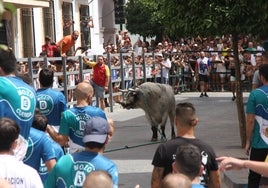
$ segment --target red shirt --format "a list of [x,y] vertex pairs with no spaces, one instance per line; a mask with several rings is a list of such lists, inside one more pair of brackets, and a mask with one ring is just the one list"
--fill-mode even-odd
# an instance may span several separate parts
[[109,72],[109,69],[107,65],[103,64],[100,67],[97,63],[93,68],[93,78],[92,78],[95,83],[100,86],[103,87],[105,86],[105,83],[106,77],[111,76],[108,74],[107,76],[107,72]]
[[51,45],[45,44],[43,45],[42,46],[42,52],[46,52],[47,57],[56,57],[54,55],[56,54],[54,53],[58,51],[58,49],[56,45]]

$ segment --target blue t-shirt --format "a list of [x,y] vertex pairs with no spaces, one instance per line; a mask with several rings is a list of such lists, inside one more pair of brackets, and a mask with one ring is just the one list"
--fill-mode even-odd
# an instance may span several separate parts
[[56,157],[55,152],[52,145],[52,142],[48,135],[45,134],[45,132],[38,130],[34,128],[30,128],[30,133],[28,141],[28,147],[27,152],[23,161],[24,161],[24,163],[32,167],[38,171],[39,171],[41,162],[41,158],[44,161],[46,161],[57,158]]
[[[54,141],[49,137],[50,141],[51,139],[52,145],[52,149],[54,150],[56,157],[56,161],[58,161],[64,154],[62,147],[57,143]],[[43,183],[45,183],[46,180],[48,175],[48,171],[46,166],[42,159],[41,159],[40,163],[41,161],[40,167],[38,172],[40,176]]]
[[100,108],[91,106],[86,106],[84,107],[74,107],[70,109],[63,112],[60,125],[59,134],[66,135],[72,140],[72,142],[80,146],[84,147],[83,139],[83,135],[84,127],[87,121],[88,120],[92,117],[101,117],[105,119],[107,119],[105,114]]
[[44,187],[47,188],[64,188],[69,187],[78,188],[82,188],[83,183],[88,173],[92,171],[98,170],[102,170],[107,172],[111,175],[113,183],[113,188],[118,188],[118,169],[115,163],[101,154],[91,152],[87,151],[83,151],[81,152],[75,153],[71,155],[69,154],[62,157],[60,159],[53,168],[49,174]]
[[20,133],[27,141],[29,134],[31,125],[32,125],[34,115],[34,111],[36,106],[36,94],[34,89],[29,85],[24,82],[19,78],[17,77],[7,76],[5,77],[0,77],[0,117],[7,117],[12,119],[17,122],[20,128]]
[[36,107],[39,109],[42,114],[46,116],[50,125],[59,126],[60,124],[60,120],[62,112],[64,112],[67,108],[67,102],[65,97],[62,92],[55,90],[51,88],[46,88],[44,89],[38,89],[36,93],[37,93],[37,102]]
[[251,141],[251,147],[256,148],[268,148],[268,110],[267,112],[268,106],[268,86],[262,86],[257,89],[253,90],[250,94],[247,104],[246,111],[247,114],[255,114],[255,118],[253,131]]
[[197,184],[192,184],[192,188],[205,188],[203,185]]

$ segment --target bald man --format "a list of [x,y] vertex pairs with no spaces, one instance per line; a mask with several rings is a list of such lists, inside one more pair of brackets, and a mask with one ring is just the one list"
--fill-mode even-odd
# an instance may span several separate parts
[[66,56],[69,51],[75,44],[79,36],[79,32],[76,30],[70,35],[68,35],[64,37],[58,42],[57,43],[58,50],[60,51],[61,56]]
[[162,181],[162,188],[191,188],[192,186],[191,180],[186,176],[182,174],[174,173],[176,174],[168,174]]
[[[67,143],[70,148],[70,154],[79,151],[84,150],[83,136],[84,126],[89,118],[93,117],[97,117],[95,116],[101,117],[107,120],[106,114],[99,108],[97,107],[90,106],[94,92],[92,87],[89,82],[82,82],[77,85],[75,91],[75,95],[77,100],[77,104],[73,107],[63,112],[61,118],[60,128],[57,134],[51,126],[47,126],[47,131],[53,139],[57,142],[62,146],[66,146]],[[111,127],[112,132],[109,132],[111,136],[113,132],[113,121],[109,118],[109,123]]]
[[88,174],[85,181],[83,185],[83,188],[113,188],[113,183],[111,177],[108,173],[104,171],[99,170],[97,171],[93,171]]

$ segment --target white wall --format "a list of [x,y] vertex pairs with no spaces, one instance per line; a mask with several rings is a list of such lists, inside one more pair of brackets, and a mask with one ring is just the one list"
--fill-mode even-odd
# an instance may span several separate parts
[[42,36],[44,36],[44,31],[43,27],[44,27],[43,23],[42,9],[40,8],[34,8],[33,10],[34,22],[33,20],[34,32],[35,48],[36,54],[34,55],[38,57],[42,50],[42,46],[44,43],[44,38],[46,38]]
[[63,26],[62,19],[62,0],[55,0],[54,3],[54,8],[55,12],[54,10],[55,18],[55,32],[56,36],[55,41],[59,41],[62,37],[63,35],[62,24]]
[[[73,4],[73,15],[75,23],[74,29],[80,31],[80,17],[79,8],[80,4],[89,5],[89,9],[90,15],[93,18],[94,28],[91,28],[90,32],[91,36],[91,42],[92,52],[99,54],[102,54],[104,50],[103,47],[103,43],[109,41],[114,42],[115,38],[115,33],[117,33],[117,30],[114,24],[114,4],[113,0],[54,0],[55,30],[55,42],[59,41],[63,36],[63,32],[62,28],[63,24],[62,15],[62,2],[69,2]],[[35,45],[36,56],[40,56],[39,55],[41,51],[41,47],[44,43],[44,35],[43,14],[41,8],[34,8],[34,29],[35,41],[36,47]],[[17,57],[22,57],[22,35],[21,26],[20,10],[18,9],[16,13],[13,14],[13,20],[14,42],[14,49]],[[81,40],[78,40],[75,47],[81,46]]]
[[102,24],[100,17],[101,8],[103,4],[103,1],[99,0],[100,1],[93,0],[89,6],[90,6],[90,16],[92,16],[93,20],[94,26],[91,30],[90,35],[91,33],[91,51],[92,53],[101,54],[103,53],[103,38]]

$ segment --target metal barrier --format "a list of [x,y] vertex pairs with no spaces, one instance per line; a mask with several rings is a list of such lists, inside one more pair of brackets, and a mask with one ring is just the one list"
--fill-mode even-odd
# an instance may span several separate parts
[[[107,60],[107,65],[109,66],[111,73],[111,79],[109,88],[109,92],[104,96],[109,99],[110,103],[110,111],[113,112],[114,97],[122,98],[122,92],[114,89],[127,89],[131,87],[135,87],[142,83],[149,81],[153,82],[157,82],[157,79],[160,79],[163,84],[163,76],[162,72],[163,68],[161,65],[161,73],[156,75],[150,74],[155,67],[155,53],[143,53],[142,55],[138,55],[144,60],[139,64],[134,63],[137,56],[133,53],[119,53],[117,54],[105,54],[104,56]],[[75,85],[70,85],[69,77],[77,78],[77,81],[80,82],[84,80],[89,80],[93,69],[87,69],[84,65],[83,61],[82,56],[72,56],[70,57],[54,57],[50,58],[46,57],[26,58],[20,58],[16,60],[19,62],[26,62],[28,69],[28,73],[35,89],[38,89],[38,72],[36,64],[42,64],[46,67],[50,66],[49,61],[52,64],[57,66],[59,61],[60,63],[61,61],[63,69],[60,71],[56,71],[54,75],[55,77],[62,78],[62,82],[59,86],[54,88],[55,89],[63,92],[67,100],[68,98],[68,93],[75,89]],[[174,89],[178,89],[181,91],[195,91],[198,89],[198,84],[192,75],[188,72],[181,71],[181,72],[169,76],[170,84]],[[67,62],[72,59],[78,63],[78,68],[74,70],[70,71],[67,70]],[[120,64],[119,66],[114,66],[112,63],[112,58],[119,58]],[[73,101],[68,101],[68,106],[76,104],[75,97]],[[89,59],[96,60],[96,55],[92,56],[87,56]],[[126,61],[127,57],[131,62],[131,64],[121,63]],[[152,60],[152,64],[147,64],[149,63],[145,60],[149,58]],[[227,81],[228,72],[224,72]],[[186,82],[185,78],[191,78]],[[210,84],[214,84],[212,80],[210,80]],[[223,74],[219,72],[215,73],[212,74]],[[179,82],[179,86],[176,85],[178,81]],[[188,88],[193,88],[190,90]],[[131,74],[128,72],[131,71]],[[176,86],[179,88],[174,87]]]

